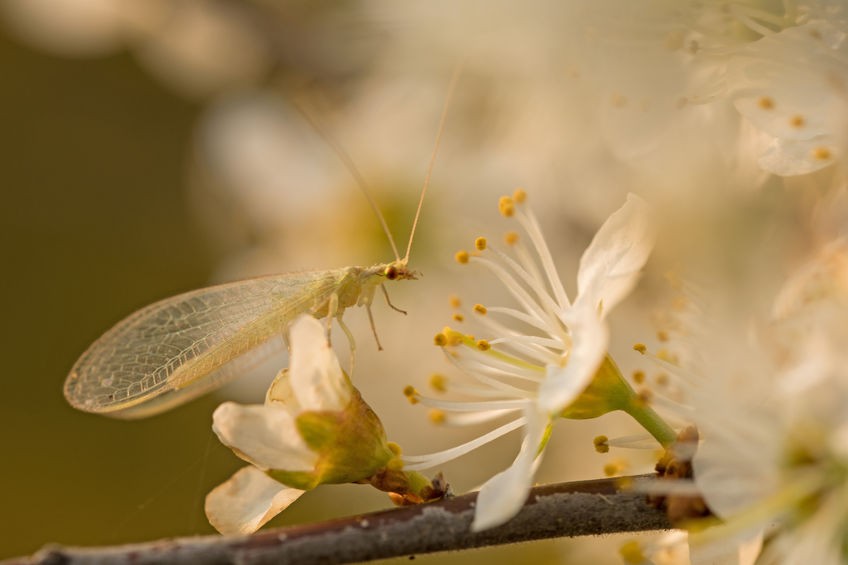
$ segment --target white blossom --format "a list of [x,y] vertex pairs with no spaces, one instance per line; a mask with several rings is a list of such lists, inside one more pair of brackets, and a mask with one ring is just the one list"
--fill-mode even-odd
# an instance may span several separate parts
[[[678,402],[663,401],[667,409],[697,425],[702,440],[693,458],[694,488],[724,524],[689,535],[691,550],[708,554],[731,541],[751,557],[747,562],[803,564],[807,563],[838,564],[844,562],[845,530],[848,520],[848,431],[848,415],[844,408],[848,402],[848,334],[844,326],[848,292],[845,282],[846,246],[840,239],[828,245],[783,286],[770,319],[753,320],[747,324],[732,323],[715,304],[700,309],[702,329],[679,346],[683,349],[679,366],[663,362],[682,394]],[[758,548],[752,557],[750,547]]]
[[525,193],[518,190],[513,198],[503,197],[500,204],[502,215],[515,218],[523,228],[531,245],[526,247],[519,234],[508,232],[506,239],[513,254],[504,253],[481,238],[476,244],[480,254],[458,253],[459,262],[479,263],[494,274],[518,303],[519,308],[474,306],[473,314],[486,338],[480,340],[447,327],[437,338],[437,343],[444,346],[448,358],[477,383],[452,387],[452,391],[471,397],[466,401],[443,400],[422,396],[414,390],[406,391],[413,400],[435,408],[448,423],[463,424],[486,422],[507,418],[508,422],[468,443],[443,452],[422,456],[405,456],[410,469],[428,468],[459,456],[515,429],[524,428],[524,440],[519,454],[512,466],[489,480],[481,489],[472,528],[479,531],[505,522],[519,510],[528,493],[554,418],[559,417],[585,390],[604,361],[608,343],[608,331],[604,318],[633,288],[653,245],[653,228],[646,202],[631,194],[624,205],[606,221],[582,256],[577,277],[579,291],[573,303],[568,299],[535,216],[523,204]]

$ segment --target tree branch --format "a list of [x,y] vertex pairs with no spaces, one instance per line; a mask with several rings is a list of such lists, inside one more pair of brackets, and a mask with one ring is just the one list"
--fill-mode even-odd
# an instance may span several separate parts
[[[175,563],[256,564],[290,562],[350,563],[391,557],[504,544],[548,538],[666,529],[672,528],[664,512],[648,505],[644,493],[621,491],[619,479],[601,479],[541,486],[533,489],[520,513],[506,525],[473,534],[470,529],[477,492],[433,503],[394,509],[318,523],[265,530],[249,536],[208,536],[159,540],[140,544],[95,548],[48,546],[30,557],[14,560],[15,563],[49,565],[95,564],[99,565],[160,563],[164,561]],[[639,476],[632,479],[644,479],[652,476]]]

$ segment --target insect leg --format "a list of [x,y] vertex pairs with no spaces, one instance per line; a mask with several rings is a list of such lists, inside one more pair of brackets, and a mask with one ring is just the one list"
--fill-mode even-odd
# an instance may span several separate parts
[[[387,290],[384,284],[380,284],[380,287],[384,295],[388,305],[394,310],[405,315],[408,313],[406,311],[399,308],[392,304]],[[370,308],[369,310],[369,316],[370,314]],[[372,324],[373,327],[373,321]]]
[[383,350],[383,349],[378,336],[372,312],[370,303],[365,304],[365,305],[373,335],[377,344],[379,352]]
[[[326,314],[327,324],[326,331],[327,337],[327,341],[331,346],[331,330],[333,317],[336,317],[339,309],[339,298],[338,294],[334,292],[329,297],[327,305],[327,316]],[[341,318],[339,317],[339,321],[341,326]]]
[[349,376],[352,376],[355,364],[355,358],[356,348],[355,339],[352,333],[349,328],[344,322],[341,316],[338,316],[336,319],[340,327],[345,334],[349,343],[350,351],[350,371]]

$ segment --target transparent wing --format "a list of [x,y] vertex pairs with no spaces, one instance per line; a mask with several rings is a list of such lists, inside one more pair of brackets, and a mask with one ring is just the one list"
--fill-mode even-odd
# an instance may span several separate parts
[[161,412],[221,386],[238,375],[238,368],[248,352],[267,350],[269,340],[276,336],[282,338],[289,322],[301,313],[326,313],[326,304],[344,275],[344,270],[334,270],[273,276],[241,281],[194,291],[163,300],[141,309],[120,322],[93,343],[74,365],[65,383],[65,396],[71,405],[81,410],[125,418],[143,417]]

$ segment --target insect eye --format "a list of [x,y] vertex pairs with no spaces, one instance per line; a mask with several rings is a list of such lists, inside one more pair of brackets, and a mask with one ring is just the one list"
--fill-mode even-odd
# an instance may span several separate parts
[[396,266],[390,264],[385,271],[385,275],[388,280],[395,280],[398,278],[399,272]]

